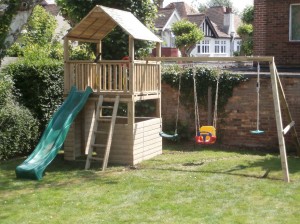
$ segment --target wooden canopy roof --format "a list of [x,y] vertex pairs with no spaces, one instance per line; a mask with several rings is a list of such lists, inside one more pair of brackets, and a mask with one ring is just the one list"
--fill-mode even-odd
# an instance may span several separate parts
[[91,42],[98,42],[104,38],[108,34],[118,25],[124,30],[124,32],[131,36],[135,39],[151,41],[156,42],[163,42],[144,25],[131,13],[126,11],[105,7],[106,6],[97,5],[89,12],[87,16],[80,21],[66,36],[67,38],[71,39],[84,41]]

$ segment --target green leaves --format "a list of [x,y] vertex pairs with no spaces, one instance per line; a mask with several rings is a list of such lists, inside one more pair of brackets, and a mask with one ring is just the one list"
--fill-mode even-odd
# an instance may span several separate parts
[[187,20],[180,20],[172,25],[172,31],[176,37],[175,38],[175,45],[180,49],[182,56],[189,56],[190,53],[194,45],[205,37],[202,31],[198,28],[196,24],[192,23]]
[[27,154],[34,149],[36,143],[39,135],[38,126],[38,122],[32,115],[29,110],[13,102],[9,102],[4,106],[0,108],[0,161],[4,160],[18,156]]
[[[233,90],[235,86],[247,79],[243,75],[233,74],[226,71],[219,71],[214,68],[204,67],[200,67],[195,65],[196,73],[195,77],[196,79],[196,84],[197,96],[199,104],[203,105],[207,108],[207,99],[208,87],[212,87],[213,98],[215,96],[216,86],[218,77],[218,73],[221,72],[219,78],[219,97],[218,108],[222,110],[225,106],[228,100],[232,95]],[[181,90],[182,98],[184,98],[180,101],[189,104],[194,102],[193,88],[194,90],[193,81],[193,68],[183,68],[177,65],[171,66],[163,67],[162,74],[162,80],[173,87],[178,88],[179,82],[180,77],[181,79]]]
[[18,101],[25,106],[30,109],[34,116],[40,121],[42,130],[54,112],[57,108],[62,102],[63,94],[63,66],[61,62],[56,62],[49,60],[47,62],[43,61],[31,63],[28,62],[24,63],[20,62],[20,63],[11,65],[6,69],[6,73],[12,77],[14,82],[14,86],[18,93],[15,93]]

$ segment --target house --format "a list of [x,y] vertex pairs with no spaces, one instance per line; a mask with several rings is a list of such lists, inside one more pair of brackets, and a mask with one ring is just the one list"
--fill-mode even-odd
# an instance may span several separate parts
[[196,24],[204,32],[205,36],[203,40],[196,44],[195,48],[191,51],[191,56],[219,56],[221,57],[233,55],[234,52],[239,52],[240,50],[241,39],[236,32],[236,28],[240,25],[241,21],[237,15],[233,14],[230,8],[222,7],[216,7],[208,8],[205,13],[201,13],[184,2],[174,2],[158,10],[158,16],[155,22],[155,26],[158,30],[158,34],[163,40],[162,51],[162,55],[167,56],[174,56],[175,38],[171,31],[172,24],[182,19],[186,19]]
[[254,56],[275,56],[275,61],[278,67],[300,67],[300,0],[278,0],[274,1],[268,0],[254,0],[254,34],[253,38],[254,46]]

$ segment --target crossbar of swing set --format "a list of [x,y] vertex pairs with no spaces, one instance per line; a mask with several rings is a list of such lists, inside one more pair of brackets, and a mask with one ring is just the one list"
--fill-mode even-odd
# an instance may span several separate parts
[[237,56],[235,57],[147,57],[146,60],[149,61],[167,61],[171,62],[175,61],[186,62],[254,62],[252,61],[261,62],[268,62],[272,63],[274,61],[274,57],[270,56],[262,56],[264,57],[258,56],[249,57],[245,56]]

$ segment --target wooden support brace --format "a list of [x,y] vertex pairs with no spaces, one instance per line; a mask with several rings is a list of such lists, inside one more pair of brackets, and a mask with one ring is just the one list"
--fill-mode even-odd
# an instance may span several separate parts
[[283,130],[283,135],[287,134],[290,129],[295,125],[295,123],[293,120],[291,123],[286,126]]

